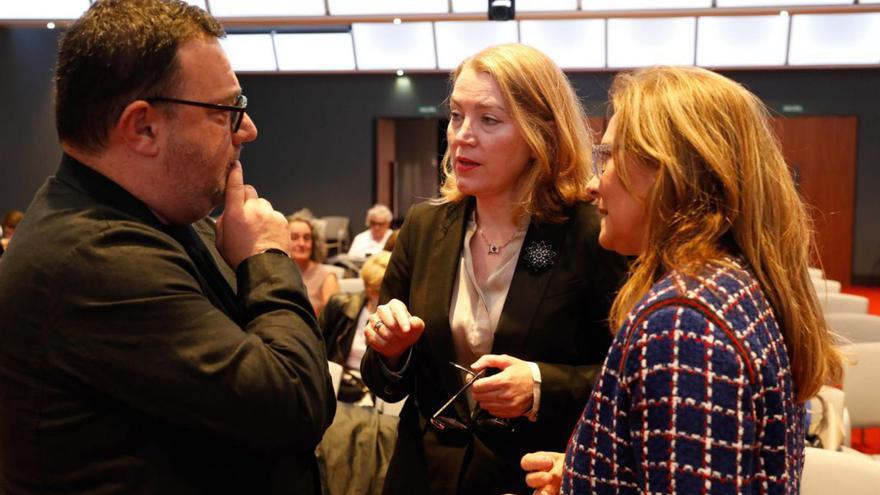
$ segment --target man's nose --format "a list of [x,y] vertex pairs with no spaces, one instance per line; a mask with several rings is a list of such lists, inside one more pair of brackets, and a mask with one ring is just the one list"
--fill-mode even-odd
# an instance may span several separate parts
[[234,134],[234,138],[237,144],[241,144],[251,142],[257,138],[258,132],[257,128],[254,122],[247,113],[245,113],[238,131]]

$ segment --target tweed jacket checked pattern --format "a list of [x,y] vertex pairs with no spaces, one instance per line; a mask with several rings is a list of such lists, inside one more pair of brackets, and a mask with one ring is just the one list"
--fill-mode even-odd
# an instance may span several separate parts
[[671,272],[651,288],[619,330],[589,401],[571,437],[566,452],[561,494],[681,493],[686,494],[798,494],[804,454],[804,406],[793,402],[794,391],[786,349],[773,313],[758,284],[741,259],[729,258],[726,267],[707,267],[698,279]]

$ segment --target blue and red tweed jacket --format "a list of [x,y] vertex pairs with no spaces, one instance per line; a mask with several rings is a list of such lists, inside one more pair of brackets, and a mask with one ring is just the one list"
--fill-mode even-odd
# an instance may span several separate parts
[[785,345],[772,311],[757,282],[739,259],[729,258],[730,267],[707,267],[698,279],[671,272],[656,284],[635,308],[617,334],[590,399],[570,439],[565,459],[561,494],[673,493],[690,494],[798,494],[804,454],[804,406],[794,402],[794,390]]

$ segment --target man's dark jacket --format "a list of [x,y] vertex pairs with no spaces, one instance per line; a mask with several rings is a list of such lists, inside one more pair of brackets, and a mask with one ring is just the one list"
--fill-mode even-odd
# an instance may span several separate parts
[[0,266],[0,492],[8,494],[306,494],[320,491],[313,451],[334,414],[335,404],[322,341],[295,263],[280,254],[267,253],[249,257],[236,269],[236,291],[226,281],[226,267],[210,242],[203,242],[193,226],[175,227],[162,225],[146,206],[107,178],[66,156],[55,177],[50,178],[37,194]]

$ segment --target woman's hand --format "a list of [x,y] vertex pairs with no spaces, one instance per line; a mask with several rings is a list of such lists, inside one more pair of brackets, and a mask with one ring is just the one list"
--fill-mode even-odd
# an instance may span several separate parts
[[424,322],[421,318],[410,315],[405,304],[399,300],[393,299],[386,304],[378,306],[376,312],[369,316],[365,330],[365,337],[367,344],[384,357],[387,364],[394,368],[398,367],[399,362],[404,352],[420,338],[425,326]]
[[501,418],[512,418],[521,416],[526,414],[532,409],[534,396],[533,392],[534,382],[529,364],[525,361],[506,355],[496,355],[488,354],[483,356],[470,366],[475,372],[485,368],[497,368],[502,371],[492,376],[479,379],[472,385],[472,395],[482,408],[494,416]]
[[524,455],[521,461],[521,467],[529,473],[526,476],[526,484],[530,487],[535,489],[532,495],[555,495],[559,493],[563,473],[564,453],[554,452],[535,452]]

